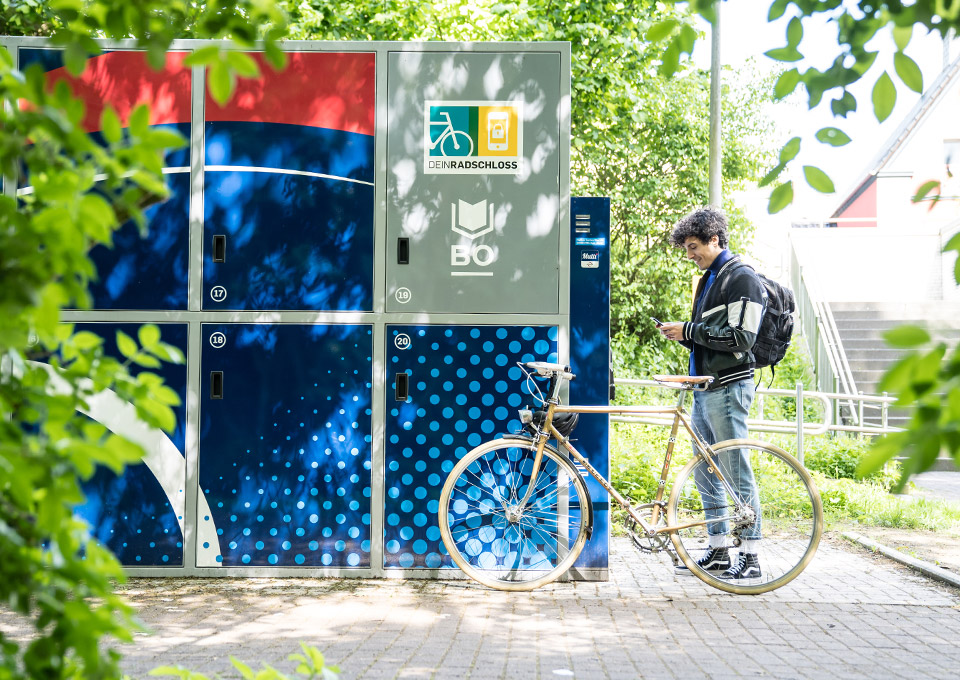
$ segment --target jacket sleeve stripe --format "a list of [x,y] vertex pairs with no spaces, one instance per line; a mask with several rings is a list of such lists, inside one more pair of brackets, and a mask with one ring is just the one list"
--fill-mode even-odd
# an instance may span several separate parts
[[728,305],[728,317],[731,327],[741,319],[741,313],[743,320],[742,330],[756,335],[759,329],[763,313],[763,306],[756,302],[748,300],[745,302],[739,300]]

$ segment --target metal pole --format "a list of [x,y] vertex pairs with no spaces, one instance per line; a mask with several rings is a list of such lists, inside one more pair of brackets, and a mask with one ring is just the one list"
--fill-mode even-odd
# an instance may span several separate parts
[[709,186],[709,204],[720,208],[722,200],[721,155],[721,92],[720,23],[720,8],[721,2],[717,1],[713,3],[714,19],[711,34],[711,72],[710,95]]
[[797,433],[796,437],[797,443],[797,457],[799,462],[803,465],[804,459],[804,455],[803,451],[804,441],[803,422],[804,424],[803,400],[803,383],[800,381],[796,381],[796,411]]
[[[864,400],[861,398],[859,402],[859,420],[858,424],[862,427],[865,425],[864,420]],[[859,438],[862,439],[864,438],[864,432],[859,432]],[[864,393],[861,389],[858,393],[862,397]]]

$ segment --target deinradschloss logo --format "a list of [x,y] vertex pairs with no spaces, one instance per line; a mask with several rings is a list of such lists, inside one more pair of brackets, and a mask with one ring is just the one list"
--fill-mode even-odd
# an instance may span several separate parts
[[426,101],[424,109],[424,172],[430,174],[515,174],[519,173],[522,151],[522,102],[484,101]]

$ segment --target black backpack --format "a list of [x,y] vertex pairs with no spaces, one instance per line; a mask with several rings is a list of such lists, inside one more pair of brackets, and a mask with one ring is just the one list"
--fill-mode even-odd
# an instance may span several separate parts
[[[775,374],[775,365],[784,358],[790,343],[794,327],[795,297],[791,290],[759,272],[755,272],[765,289],[767,300],[755,343],[752,349],[755,359],[757,370],[770,366]],[[742,266],[753,268],[744,263]]]

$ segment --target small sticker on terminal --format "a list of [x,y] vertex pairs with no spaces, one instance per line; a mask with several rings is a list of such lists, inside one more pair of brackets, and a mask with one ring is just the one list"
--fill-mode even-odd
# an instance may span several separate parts
[[599,268],[599,251],[583,251],[581,254],[581,268]]
[[580,246],[587,246],[602,247],[606,245],[606,241],[605,237],[575,237],[575,245]]

